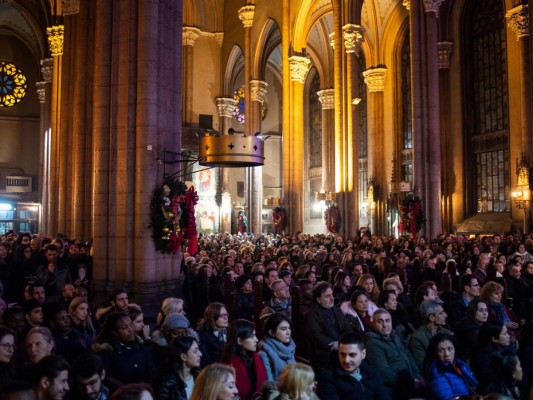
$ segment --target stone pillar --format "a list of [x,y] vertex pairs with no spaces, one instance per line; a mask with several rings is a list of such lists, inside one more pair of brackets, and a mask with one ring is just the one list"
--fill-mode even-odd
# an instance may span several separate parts
[[322,191],[327,192],[331,192],[335,190],[335,182],[334,178],[335,174],[335,159],[334,126],[334,120],[335,96],[334,89],[325,89],[317,92],[318,98],[322,106]]
[[[530,147],[533,145],[532,116],[532,93],[530,53],[529,5],[524,5],[519,5],[507,12],[506,17],[508,21],[508,27],[515,32],[516,36],[520,46],[520,69],[521,103],[522,107],[521,114],[521,128],[522,152],[530,166],[533,161],[533,149]],[[529,232],[529,228],[532,226],[531,219],[531,215],[533,215],[533,202],[529,202],[529,207],[524,210],[524,221],[525,233]]]
[[[251,183],[249,197],[247,201],[250,206],[248,218],[251,223],[251,232],[258,233],[262,232],[262,210],[263,188],[262,180],[263,170],[262,166],[248,168]],[[253,133],[261,131],[262,117],[262,106],[266,97],[268,83],[258,80],[252,80],[250,83],[251,117],[250,126]]]
[[200,35],[200,31],[197,27],[184,26],[182,38],[183,52],[182,69],[183,67],[182,90],[182,121],[185,126],[191,126],[194,122],[193,100],[194,58],[194,46]]
[[303,125],[303,89],[306,76],[309,70],[310,64],[309,58],[300,56],[290,56],[289,62],[291,81],[290,99],[291,111],[290,125],[283,130],[291,132],[283,141],[284,179],[284,199],[288,213],[288,231],[293,234],[303,230],[303,144],[304,140]]
[[[450,101],[449,90],[440,90],[440,110],[441,132],[441,154],[443,155],[442,164],[442,186],[443,190],[442,197],[443,198],[442,205],[443,230],[446,232],[452,232],[453,228],[453,203],[452,203],[454,188],[454,170],[452,144],[453,133],[451,128]],[[438,63],[440,88],[450,88],[450,75],[449,70],[450,62],[450,58],[453,46],[452,42],[444,41],[438,43]]]
[[345,81],[346,89],[346,94],[344,98],[346,126],[345,139],[345,162],[346,173],[344,193],[344,204],[341,211],[345,222],[342,229],[344,237],[352,237],[359,226],[358,183],[359,157],[358,152],[359,144],[358,113],[353,104],[353,99],[358,97],[358,78],[359,74],[357,58],[362,44],[364,40],[365,29],[361,26],[356,24],[345,24],[343,28],[344,47],[346,54],[346,77]]
[[387,186],[385,171],[384,144],[384,97],[385,81],[387,70],[386,68],[376,67],[367,70],[363,72],[364,80],[369,92],[368,99],[368,114],[374,116],[368,120],[368,179],[373,181],[373,190],[375,206],[375,210],[369,209],[370,216],[369,221],[371,225],[372,233],[379,234],[384,234],[386,227],[386,220],[385,209],[386,195],[385,190]]
[[50,170],[50,201],[47,212],[47,227],[50,234],[56,234],[62,225],[61,222],[64,215],[65,205],[64,193],[61,188],[64,177],[66,164],[61,157],[61,153],[65,150],[63,144],[61,133],[61,90],[62,68],[62,59],[64,39],[64,25],[57,25],[47,28],[48,42],[53,61],[51,88],[51,105]]
[[439,62],[438,51],[438,10],[441,3],[445,0],[424,0],[424,4],[426,15],[427,58],[428,96],[427,94],[428,120],[428,156],[426,159],[428,164],[429,180],[429,186],[427,194],[429,213],[427,216],[427,222],[429,226],[429,237],[434,238],[442,232],[441,195],[442,190],[441,185],[442,174],[441,157],[441,149],[439,85],[439,73],[438,66]]
[[[232,98],[217,98],[216,101],[218,110],[220,125],[220,134],[227,134],[228,129],[231,127],[231,120],[233,117],[233,112],[237,105],[237,101]],[[230,176],[229,176],[231,169],[222,167],[220,168],[221,186],[221,190],[223,198],[223,202],[231,204],[230,183]],[[223,203],[220,232],[231,232],[231,210],[224,210],[224,205]]]

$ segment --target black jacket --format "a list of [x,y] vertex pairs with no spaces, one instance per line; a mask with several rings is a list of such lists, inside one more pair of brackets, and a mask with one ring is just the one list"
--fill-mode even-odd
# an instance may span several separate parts
[[[156,388],[156,398],[159,400],[187,400],[186,387],[185,383],[177,372],[171,372]],[[196,378],[199,373],[199,369],[194,369],[190,371],[193,376],[194,380],[196,380]]]
[[224,344],[211,330],[203,329],[198,329],[197,332],[200,340],[199,345],[200,350],[202,354],[201,361],[201,366],[202,368],[212,363],[221,361]]

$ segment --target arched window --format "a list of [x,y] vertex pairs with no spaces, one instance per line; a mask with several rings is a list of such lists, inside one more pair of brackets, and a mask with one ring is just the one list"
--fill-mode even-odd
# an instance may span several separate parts
[[[317,92],[320,91],[320,78],[318,73],[315,69],[310,88],[309,105],[308,103],[309,111],[309,169],[308,173],[309,179],[309,204],[314,204],[315,200],[316,192],[321,191],[322,181],[321,166],[322,168],[322,107]],[[322,219],[322,212],[312,207],[310,209],[310,219]]]
[[508,104],[505,14],[502,0],[486,0],[482,2],[470,1],[471,8],[465,14],[464,56],[465,62],[465,71],[463,83],[466,97],[464,113],[466,131],[465,164],[468,185],[467,189],[468,197],[473,202],[469,204],[471,214],[475,212],[501,212],[510,210],[509,134],[508,129]]
[[362,72],[366,70],[366,62],[363,52],[361,51],[357,59],[359,72],[358,87],[358,91],[361,101],[358,105],[359,115],[359,167],[358,186],[359,190],[358,199],[359,197],[360,224],[364,226],[367,216],[368,218],[367,199],[368,167],[368,148],[367,111],[367,90]]
[[406,31],[401,51],[401,92],[402,114],[402,131],[401,158],[401,173],[400,177],[402,181],[413,183],[413,174],[412,151],[413,146],[412,123],[411,87],[410,43],[410,39],[409,30]]

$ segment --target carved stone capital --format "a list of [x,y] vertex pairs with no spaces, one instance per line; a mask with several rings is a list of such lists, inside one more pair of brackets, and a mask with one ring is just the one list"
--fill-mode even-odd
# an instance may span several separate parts
[[182,32],[183,32],[182,37],[182,42],[183,46],[194,46],[197,39],[200,37],[201,33],[200,29],[196,28],[197,27],[184,26]]
[[250,83],[250,91],[251,101],[257,101],[263,104],[265,100],[267,92],[267,86],[268,86],[267,82],[262,81],[258,80],[251,80]]
[[305,81],[306,76],[309,70],[311,62],[309,58],[300,56],[291,56],[289,59],[289,63],[291,76],[291,80],[299,82],[303,84]]
[[53,73],[53,58],[46,58],[48,59],[43,59],[40,61],[41,67],[41,72],[43,76],[44,81],[46,82],[50,82],[52,81]]
[[529,17],[528,4],[524,5],[520,5],[510,10],[506,13],[506,18],[508,22],[508,26],[511,30],[515,32],[518,41],[522,37],[526,37],[530,35],[529,21]]
[[224,34],[223,32],[216,32],[215,34],[214,32],[214,37],[219,46],[222,47],[223,44]]
[[216,99],[216,102],[218,110],[219,117],[226,117],[230,118],[233,117],[233,112],[237,106],[239,104],[238,103],[235,99],[231,98],[223,98],[221,97]]
[[363,71],[364,81],[368,88],[369,92],[383,92],[385,87],[385,80],[386,76],[387,68],[374,68]]
[[354,24],[348,24],[343,26],[343,32],[345,49],[346,53],[354,53],[357,55],[364,40],[364,35],[366,31],[362,26]]
[[46,99],[46,86],[47,82],[45,81],[39,81],[41,82],[36,82],[36,90],[40,104],[45,103]]
[[322,105],[322,109],[325,110],[330,109],[334,109],[335,107],[335,102],[334,89],[325,89],[317,92],[318,98],[320,102]]
[[403,0],[402,3],[403,6],[409,11],[410,11],[411,4],[411,0]]
[[440,5],[446,0],[423,0],[424,8],[426,13],[432,12],[436,13],[437,17],[438,17]]
[[329,34],[330,44],[330,45],[334,50],[335,48],[335,33],[333,32]]
[[240,8],[238,12],[239,16],[239,18],[243,24],[244,28],[249,28],[253,26],[253,23],[255,11],[255,6],[253,5],[247,5],[245,6]]
[[60,56],[63,54],[64,36],[64,25],[58,25],[56,26],[48,27],[47,30],[48,39],[50,51],[52,56]]
[[453,43],[451,42],[444,41],[442,42],[438,42],[438,68],[441,69],[448,69],[450,65],[450,56],[452,52],[453,47]]
[[61,0],[62,6],[62,12],[64,16],[73,15],[78,14],[80,9],[80,1],[78,0]]

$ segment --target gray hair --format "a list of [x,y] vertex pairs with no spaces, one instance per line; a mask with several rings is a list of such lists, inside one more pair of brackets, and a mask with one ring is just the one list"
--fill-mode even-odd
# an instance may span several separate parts
[[442,307],[442,301],[434,300],[424,300],[420,305],[419,310],[420,314],[424,320],[429,320],[429,317],[436,314],[438,307]]

